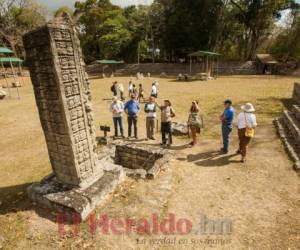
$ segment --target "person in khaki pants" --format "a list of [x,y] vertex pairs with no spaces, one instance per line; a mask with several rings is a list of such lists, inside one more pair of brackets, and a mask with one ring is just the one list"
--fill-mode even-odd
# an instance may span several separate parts
[[[256,115],[254,114],[255,110],[254,106],[250,103],[247,103],[241,107],[242,111],[238,116],[238,129],[239,145],[239,149],[237,150],[237,154],[241,154],[242,158],[241,157],[241,162],[245,162],[246,161],[247,147],[251,140],[254,135],[254,130],[257,126]],[[247,135],[246,130],[248,129],[252,129],[253,131],[251,135]]]
[[144,109],[146,113],[146,123],[147,139],[155,140],[154,135],[155,126],[156,114],[158,107],[157,103],[155,102],[155,98],[151,96],[149,99],[149,102],[145,104],[145,108]]

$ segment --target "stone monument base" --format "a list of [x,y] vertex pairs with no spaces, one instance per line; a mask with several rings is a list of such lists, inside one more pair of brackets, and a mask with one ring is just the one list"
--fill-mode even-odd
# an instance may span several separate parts
[[77,212],[80,221],[86,220],[89,215],[116,187],[124,179],[125,175],[121,166],[111,165],[104,171],[104,175],[98,180],[89,186],[84,188],[71,187],[58,182],[54,174],[51,175],[45,178],[39,183],[35,183],[28,188],[28,193],[31,200],[41,205],[49,208],[59,213],[72,215]]

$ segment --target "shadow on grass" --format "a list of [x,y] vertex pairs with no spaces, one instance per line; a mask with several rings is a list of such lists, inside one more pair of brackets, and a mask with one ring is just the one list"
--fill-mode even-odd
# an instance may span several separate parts
[[[57,221],[57,214],[49,209],[44,207],[40,206],[33,202],[31,202],[27,194],[27,188],[34,183],[26,183],[24,184],[7,187],[0,187],[0,215],[6,215],[19,212],[33,210],[41,217],[56,223]],[[72,224],[72,221],[66,221],[65,225],[66,224]]]
[[0,210],[0,214],[14,213],[20,211],[28,210],[28,207],[30,203],[27,194],[26,189],[33,183],[25,183],[27,184],[15,185],[17,186],[4,187],[0,187],[0,203],[1,201]]
[[231,160],[231,158],[237,156],[237,154],[230,154],[232,155],[227,155],[217,158],[211,158],[204,160],[196,162],[195,164],[202,167],[222,167],[230,165],[228,164],[236,163],[240,163],[240,161],[238,160]]

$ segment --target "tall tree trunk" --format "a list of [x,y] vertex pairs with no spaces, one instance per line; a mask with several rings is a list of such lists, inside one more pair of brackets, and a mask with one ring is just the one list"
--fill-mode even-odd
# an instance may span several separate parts
[[250,45],[248,57],[247,59],[250,60],[254,60],[256,55],[256,52],[258,44],[259,34],[258,36],[258,31],[254,30],[251,33],[250,41]]

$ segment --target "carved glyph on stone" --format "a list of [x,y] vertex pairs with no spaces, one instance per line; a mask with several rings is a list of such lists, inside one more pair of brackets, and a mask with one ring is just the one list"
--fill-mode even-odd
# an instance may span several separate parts
[[82,59],[82,54],[74,26],[68,17],[64,16],[55,19],[42,28],[29,33],[24,36],[24,43],[32,81],[41,123],[44,131],[50,159],[53,171],[59,181],[65,184],[83,187],[100,178],[103,174],[103,170],[97,161],[95,135],[95,131],[93,127],[93,120],[90,89],[87,75],[84,69],[84,63]]
[[122,167],[102,159],[98,160],[96,150],[95,131],[93,127],[93,120],[91,100],[88,78],[85,72],[78,38],[70,17],[66,14],[62,17],[56,18],[45,26],[29,33],[24,36],[24,43],[32,81],[41,123],[44,131],[53,173],[45,178],[40,182],[35,183],[28,187],[28,194],[31,199],[39,204],[50,208],[61,213],[75,213],[79,215],[79,219],[85,220],[88,216],[115,188],[123,179],[125,175]]

